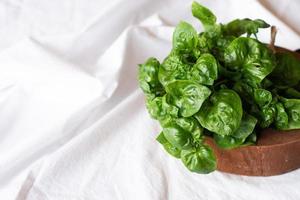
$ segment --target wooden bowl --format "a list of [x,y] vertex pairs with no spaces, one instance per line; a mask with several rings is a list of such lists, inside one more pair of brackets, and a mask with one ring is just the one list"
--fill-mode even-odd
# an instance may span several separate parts
[[[251,176],[267,176],[278,175],[300,168],[300,130],[284,131],[279,131],[270,129],[266,129],[260,133],[257,144],[258,145],[242,147],[228,150],[221,149],[217,147],[213,139],[208,137],[206,141],[208,145],[212,147],[217,158],[217,170],[220,171],[235,174]],[[276,51],[289,51],[283,48],[277,48]],[[300,59],[300,54],[294,53],[294,54]]]

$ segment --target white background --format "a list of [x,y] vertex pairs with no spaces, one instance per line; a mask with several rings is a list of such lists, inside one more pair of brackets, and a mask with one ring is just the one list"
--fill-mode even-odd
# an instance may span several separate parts
[[[144,98],[137,84],[137,64],[144,62],[147,57],[154,56],[162,61],[172,47],[170,42],[174,26],[182,19],[194,24],[198,31],[202,30],[200,23],[192,18],[190,10],[191,1],[169,0],[51,0],[0,0],[0,200],[41,200],[47,199],[62,200],[76,199],[85,200],[123,200],[132,199],[153,200],[160,199],[185,200],[202,199],[225,200],[232,199],[243,200],[300,199],[300,170],[274,177],[250,177],[233,175],[217,172],[207,175],[201,175],[188,172],[181,162],[167,155],[155,139],[160,130],[159,125],[149,117],[144,105]],[[300,19],[299,15],[300,5],[297,1],[262,1],[272,12],[266,9],[261,3],[251,0],[238,1],[230,0],[199,1],[209,7],[217,16],[219,22],[227,22],[235,18],[260,18],[278,27],[277,45],[292,49],[300,48]],[[269,30],[264,30],[258,37],[265,42],[269,42]]]

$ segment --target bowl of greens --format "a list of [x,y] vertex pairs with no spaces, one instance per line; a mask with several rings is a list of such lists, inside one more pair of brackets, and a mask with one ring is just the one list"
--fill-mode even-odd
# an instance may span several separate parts
[[[256,35],[260,29],[269,28],[269,24],[260,19],[236,19],[226,24],[217,23],[216,16],[207,8],[194,1],[192,7],[192,13],[202,24],[204,28],[203,32],[198,33],[192,25],[183,21],[179,22],[174,31],[172,41],[172,49],[167,57],[161,62],[152,57],[139,66],[138,78],[140,87],[145,95],[147,109],[151,117],[160,123],[162,130],[157,136],[157,140],[169,154],[181,160],[189,171],[204,174],[217,170],[238,174],[255,175],[272,175],[286,172],[300,167],[300,137],[296,130],[300,128],[300,61],[296,54],[284,49],[274,47],[276,29],[272,27],[270,44],[266,44],[258,40]],[[283,162],[281,169],[271,170],[279,162]],[[293,151],[284,150],[284,148],[293,149]],[[279,157],[278,152],[284,152]],[[283,139],[287,137],[293,139]]]

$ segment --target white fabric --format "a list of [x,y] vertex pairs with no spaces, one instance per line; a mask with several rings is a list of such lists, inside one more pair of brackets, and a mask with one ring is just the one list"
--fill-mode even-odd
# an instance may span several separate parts
[[[243,200],[300,199],[300,170],[274,177],[253,177],[239,176],[216,172],[206,175],[201,175],[188,172],[180,161],[168,155],[154,139],[160,130],[159,124],[150,118],[145,108],[143,96],[137,84],[137,64],[144,62],[147,57],[154,56],[162,60],[170,50],[173,27],[181,20],[189,21],[200,31],[201,25],[190,13],[191,1],[169,0],[162,1],[156,0],[88,0],[50,0],[1,0],[0,6],[0,200],[17,200],[67,200],[71,199],[90,200],[137,199],[148,200],[183,200],[204,199],[225,200],[232,199]],[[235,18],[261,18],[278,27],[277,45],[292,49],[300,48],[300,37],[294,32],[295,28],[286,25],[256,1],[213,0],[207,1],[200,1],[215,12],[220,22],[227,22]],[[265,42],[269,42],[269,30],[263,31],[259,36]],[[300,27],[299,16],[292,19],[293,27]],[[292,10],[296,13],[286,13],[292,16],[298,16],[297,10]]]

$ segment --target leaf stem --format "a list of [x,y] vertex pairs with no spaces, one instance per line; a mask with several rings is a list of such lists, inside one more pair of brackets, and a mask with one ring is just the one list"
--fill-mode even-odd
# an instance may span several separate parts
[[276,26],[271,26],[271,38],[270,42],[269,47],[273,52],[274,53],[276,53],[275,45],[275,41],[277,32],[277,30]]

